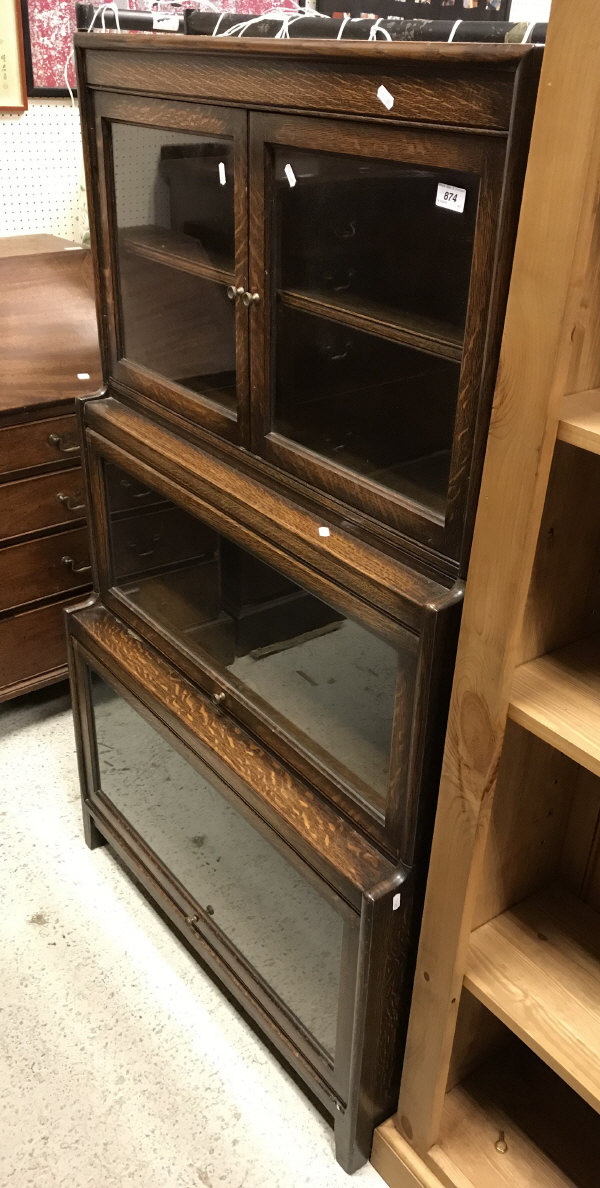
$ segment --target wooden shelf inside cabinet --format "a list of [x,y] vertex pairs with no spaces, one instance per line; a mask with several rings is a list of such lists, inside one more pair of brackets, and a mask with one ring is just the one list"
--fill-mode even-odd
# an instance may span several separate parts
[[335,295],[310,295],[294,290],[281,290],[278,295],[282,306],[332,321],[403,344],[409,347],[455,361],[461,362],[463,347],[463,336],[460,330],[452,325],[406,311],[399,312],[397,318],[390,318],[390,307],[347,296],[345,300],[336,299]]
[[526,1043],[593,1108],[600,1112],[600,915],[561,887],[556,886],[533,896],[476,929],[471,936],[465,980],[465,987]]
[[516,1042],[485,1063],[446,1096],[439,1142],[430,1152],[431,1163],[453,1184],[466,1188],[588,1188],[595,1188],[600,1150],[600,1132],[596,1115],[583,1102],[531,1053]]
[[596,1113],[515,1037],[445,1096],[438,1141],[422,1160],[399,1133],[391,1118],[375,1134],[373,1163],[392,1188],[491,1188],[597,1188],[600,1153],[600,1130]]
[[596,454],[600,454],[600,387],[586,391],[565,396],[562,402],[558,432],[558,439]]
[[199,275],[207,279],[228,284],[233,281],[233,271],[224,259],[208,253],[201,241],[191,236],[162,227],[149,225],[124,228],[119,232],[119,242],[121,247],[137,255],[179,270]]
[[515,673],[509,709],[509,717],[595,774],[600,776],[600,635],[594,635],[540,657],[517,668]]

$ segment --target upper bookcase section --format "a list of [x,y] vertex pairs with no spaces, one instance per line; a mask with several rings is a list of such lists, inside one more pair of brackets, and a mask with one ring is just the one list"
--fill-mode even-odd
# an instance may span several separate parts
[[295,493],[385,548],[397,546],[449,578],[465,572],[481,471],[541,56],[531,45],[280,41],[160,35],[92,34],[75,37],[100,305],[105,379],[111,391],[286,493]]

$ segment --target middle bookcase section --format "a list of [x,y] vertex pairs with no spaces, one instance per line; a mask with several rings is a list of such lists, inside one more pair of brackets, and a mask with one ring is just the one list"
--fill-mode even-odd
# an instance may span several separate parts
[[[108,400],[90,409],[90,420],[127,443],[131,454],[92,432],[89,453],[95,521],[102,544],[97,556],[102,599],[212,698],[220,713],[239,723],[388,852],[410,865],[421,825],[434,803],[461,590],[445,588],[393,558],[384,559],[334,526],[323,525],[301,506],[260,493],[251,477],[234,476],[224,464],[162,430],[165,448],[173,449],[173,466],[159,472],[147,464],[148,450],[154,455],[156,432],[143,419]],[[215,479],[228,499],[212,500]]]
[[335,775],[367,805],[384,814],[387,796],[396,693],[400,681],[400,715],[413,703],[419,642],[415,633],[399,628],[396,644],[385,641],[328,601],[321,599],[226,536],[149,488],[135,491],[131,477],[113,466],[106,466],[106,481],[113,584],[140,614],[153,620],[201,663],[206,657],[245,699],[252,698],[272,721]]

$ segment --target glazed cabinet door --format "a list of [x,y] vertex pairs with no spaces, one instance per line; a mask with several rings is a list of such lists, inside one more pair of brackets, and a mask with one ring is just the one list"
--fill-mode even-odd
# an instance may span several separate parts
[[232,441],[245,444],[248,436],[248,313],[240,298],[247,287],[246,113],[196,104],[102,93],[95,101],[96,145],[99,176],[99,246],[105,262],[103,280],[110,346],[109,373],[145,398]]
[[349,1052],[359,925],[358,914],[250,811],[212,771],[184,748],[184,758],[172,735],[129,691],[112,677],[86,666],[86,697],[91,743],[89,793],[91,805],[99,810],[118,833],[125,826],[128,845],[183,914],[194,938],[203,939],[257,1000],[279,1031],[289,1034],[318,1077],[346,1103],[348,1094]]
[[250,289],[257,294],[251,312],[253,440],[254,450],[293,475],[447,555],[458,556],[471,474],[489,305],[505,144],[479,135],[257,114],[250,114],[251,243]]

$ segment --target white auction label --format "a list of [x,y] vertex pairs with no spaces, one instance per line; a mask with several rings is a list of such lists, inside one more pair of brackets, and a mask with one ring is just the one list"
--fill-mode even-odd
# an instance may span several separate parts
[[177,14],[161,13],[152,13],[152,24],[154,30],[171,31],[179,32],[179,17]]
[[390,111],[394,104],[394,97],[388,89],[381,83],[377,91],[377,96],[381,103]]
[[464,211],[466,196],[466,190],[452,185],[439,183],[437,188],[436,203],[437,206],[460,213]]

